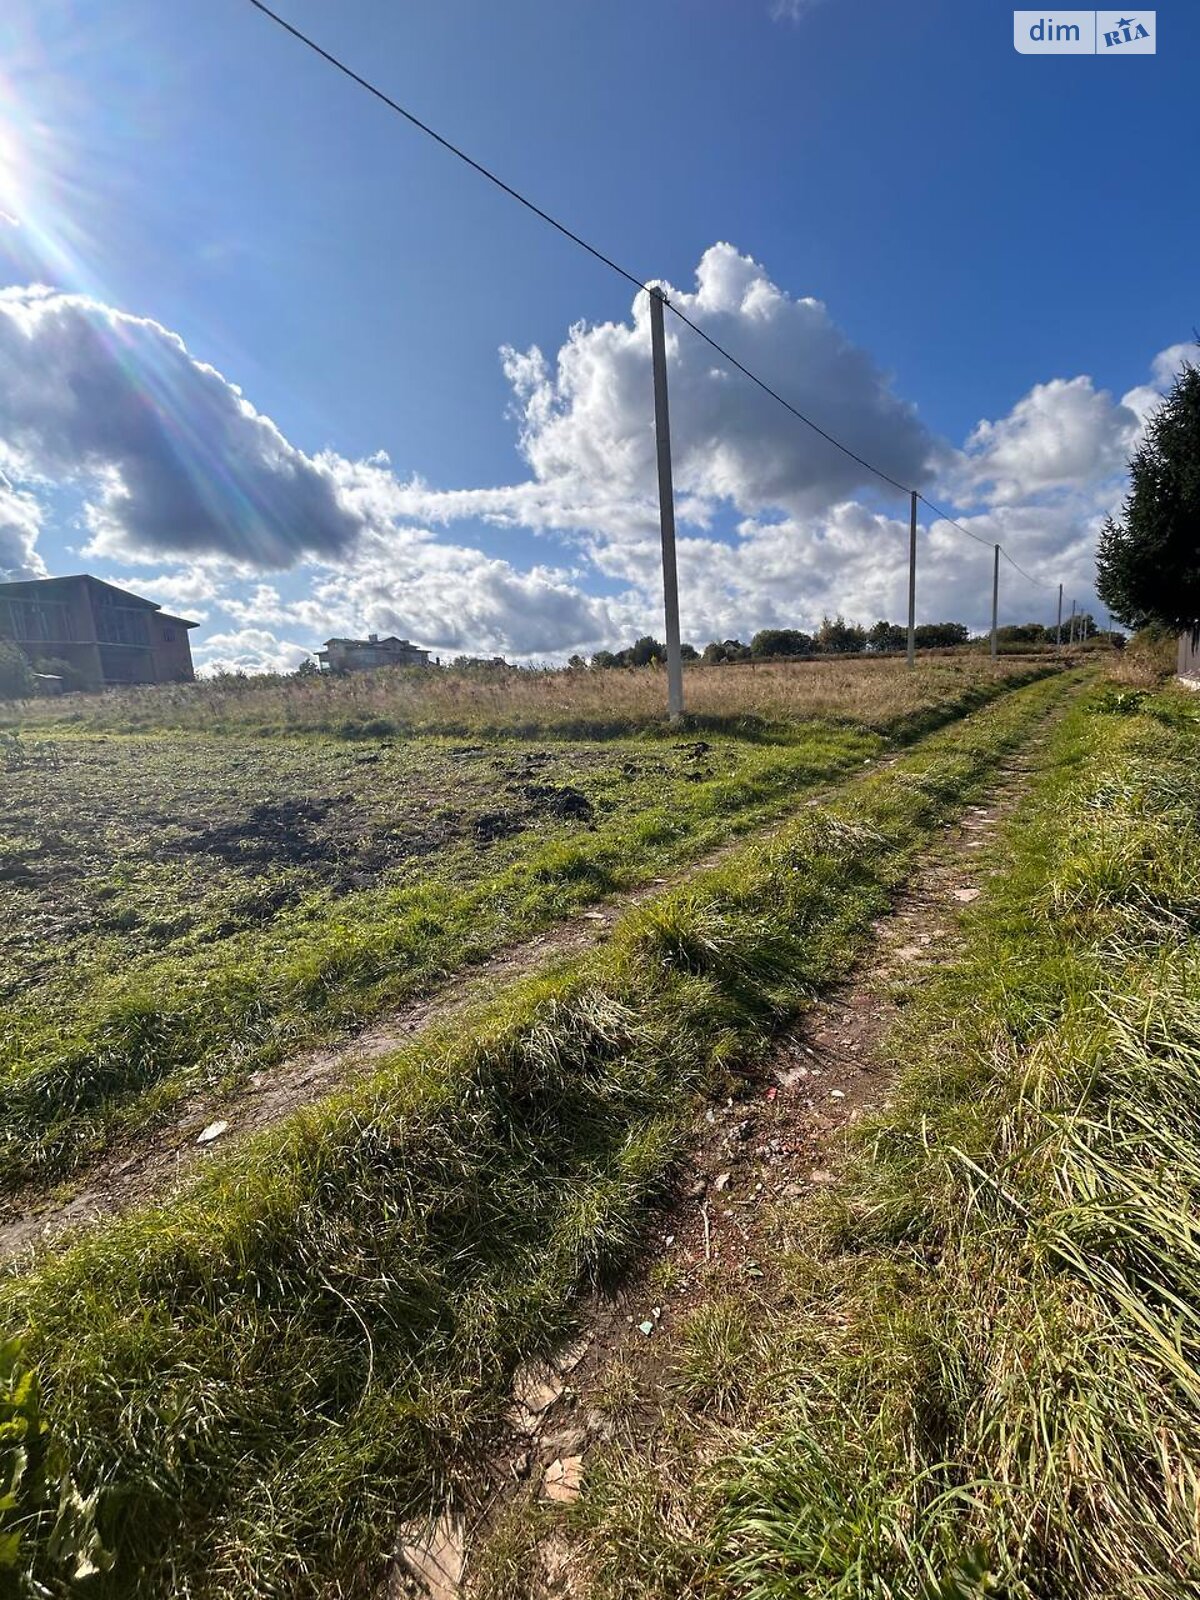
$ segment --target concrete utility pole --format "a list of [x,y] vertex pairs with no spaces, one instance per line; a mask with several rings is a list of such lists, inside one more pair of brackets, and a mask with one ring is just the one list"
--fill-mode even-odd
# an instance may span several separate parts
[[994,547],[994,558],[993,581],[991,635],[991,655],[994,660],[998,657],[998,590],[999,576],[1000,546],[998,542]]
[[1063,586],[1061,582],[1058,586],[1058,602],[1056,628],[1056,648],[1061,648],[1061,626],[1062,620]]
[[675,540],[675,528],[664,322],[664,295],[657,286],[650,289],[651,335],[661,541],[663,570],[669,718],[673,723],[682,717],[684,708]]
[[911,493],[909,556],[907,657],[907,666],[911,669],[915,667],[916,652],[915,641],[916,565],[917,541],[917,511],[918,495],[914,489]]
[[1069,629],[1069,644],[1073,647],[1075,640],[1075,619],[1076,605],[1074,600],[1072,600]]

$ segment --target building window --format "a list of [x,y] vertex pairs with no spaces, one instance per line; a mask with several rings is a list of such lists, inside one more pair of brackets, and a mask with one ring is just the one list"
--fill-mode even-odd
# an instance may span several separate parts
[[131,608],[105,604],[96,613],[98,639],[103,643],[145,646],[148,642],[145,612]]

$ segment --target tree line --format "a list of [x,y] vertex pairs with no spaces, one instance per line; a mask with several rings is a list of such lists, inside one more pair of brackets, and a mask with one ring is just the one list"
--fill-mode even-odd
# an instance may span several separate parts
[[[687,642],[680,647],[683,660],[713,664],[817,655],[878,654],[901,652],[907,649],[907,626],[882,619],[869,628],[848,622],[841,616],[824,618],[815,633],[791,628],[761,629],[746,643],[736,638],[709,642],[701,652]],[[652,636],[644,636],[622,650],[599,650],[592,655],[590,665],[596,668],[637,667],[666,662],[666,646]],[[972,637],[966,625],[954,621],[918,624],[915,629],[915,645],[920,650],[953,648],[967,644]],[[1052,645],[1056,639],[1056,626],[1031,622],[1003,626],[996,631],[1001,646]],[[1099,632],[1090,613],[1075,616],[1075,639],[1091,639]],[[588,664],[582,656],[572,656],[570,666],[581,668]],[[1063,638],[1067,634],[1067,622],[1063,623]]]

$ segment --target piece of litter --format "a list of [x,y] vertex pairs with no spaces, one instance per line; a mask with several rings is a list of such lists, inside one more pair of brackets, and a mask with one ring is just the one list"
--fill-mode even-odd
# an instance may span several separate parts
[[207,1144],[221,1137],[228,1131],[229,1123],[225,1120],[218,1120],[206,1126],[197,1137],[197,1144]]
[[731,1175],[728,1171],[716,1176],[712,1187],[719,1192],[724,1190],[727,1186],[730,1180]]
[[773,1101],[776,1099],[778,1091],[776,1087],[771,1087],[766,1092],[765,1098],[769,1101]]
[[655,1326],[653,1320],[647,1320],[639,1324],[639,1330],[643,1335],[648,1336],[652,1335]]
[[845,1099],[845,1091],[838,1089],[830,1090],[830,1097],[834,1099]]

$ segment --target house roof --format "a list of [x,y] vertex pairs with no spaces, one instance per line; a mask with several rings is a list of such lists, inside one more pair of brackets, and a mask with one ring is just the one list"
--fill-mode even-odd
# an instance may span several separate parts
[[[99,579],[89,574],[73,574],[0,583],[0,596],[26,597],[45,592],[56,587],[84,582],[95,587],[104,589],[139,607],[162,613],[161,605],[104,580]],[[164,617],[185,627],[197,627],[198,623],[163,613]]]
[[327,649],[334,645],[344,645],[367,649],[391,645],[397,646],[405,649],[426,652],[423,648],[408,641],[392,636],[380,639],[360,639],[341,637],[330,638],[324,642],[323,648]]

